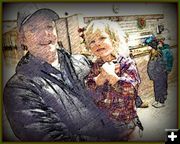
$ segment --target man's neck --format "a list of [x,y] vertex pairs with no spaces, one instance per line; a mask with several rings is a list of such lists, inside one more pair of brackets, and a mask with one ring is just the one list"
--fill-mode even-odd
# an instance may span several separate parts
[[55,61],[51,63],[52,66],[58,69],[59,69],[60,65],[60,63],[58,59],[58,54],[56,52],[56,57]]

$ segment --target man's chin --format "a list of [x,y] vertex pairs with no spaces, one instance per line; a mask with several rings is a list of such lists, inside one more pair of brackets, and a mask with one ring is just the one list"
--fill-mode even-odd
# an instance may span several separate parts
[[57,48],[58,47],[54,44],[49,44],[50,50],[52,52],[56,50]]

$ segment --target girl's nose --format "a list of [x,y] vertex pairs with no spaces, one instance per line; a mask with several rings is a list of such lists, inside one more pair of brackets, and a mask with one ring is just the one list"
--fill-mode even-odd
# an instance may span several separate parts
[[96,46],[101,46],[101,43],[98,39],[96,42]]

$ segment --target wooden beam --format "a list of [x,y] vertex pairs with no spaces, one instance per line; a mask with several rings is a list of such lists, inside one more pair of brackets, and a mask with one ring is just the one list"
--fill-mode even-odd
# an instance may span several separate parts
[[121,16],[104,16],[90,17],[84,17],[83,20],[84,18],[84,23],[86,23],[86,24],[93,20],[102,19],[107,19],[115,21],[130,21],[137,20],[139,18],[144,18],[145,20],[152,19],[163,19],[164,17],[164,15],[162,14],[153,14],[151,15],[135,15]]

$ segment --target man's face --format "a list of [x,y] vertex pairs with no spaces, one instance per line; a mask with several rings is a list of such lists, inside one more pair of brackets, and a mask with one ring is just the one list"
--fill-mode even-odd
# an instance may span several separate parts
[[40,58],[45,61],[49,63],[53,63],[57,56],[56,44],[57,46],[57,35],[55,27],[55,23],[51,20],[46,17],[47,16],[43,16],[37,17],[39,16],[33,16],[35,17],[30,19],[32,20],[30,21],[23,26],[24,36],[24,44],[28,47],[28,51],[33,55]]

